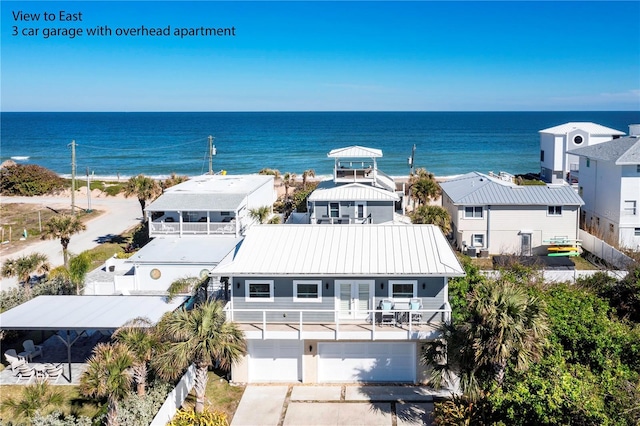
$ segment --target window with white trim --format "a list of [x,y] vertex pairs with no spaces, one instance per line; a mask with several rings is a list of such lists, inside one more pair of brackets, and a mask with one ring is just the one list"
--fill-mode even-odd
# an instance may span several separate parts
[[634,236],[640,236],[640,228],[634,228]]
[[274,280],[245,280],[245,289],[246,293],[245,297],[245,301],[256,302],[274,302]]
[[484,247],[484,235],[482,234],[473,234],[472,237],[472,246],[477,247]]
[[322,282],[318,280],[316,281],[293,281],[294,289],[293,302],[322,302],[321,289]]
[[562,206],[548,206],[548,216],[561,216],[562,214]]
[[339,216],[339,203],[333,203],[333,202],[329,204],[329,216],[333,218],[338,218]]
[[639,173],[640,173],[640,165],[637,165],[636,168],[636,172]]
[[467,218],[482,218],[483,216],[483,207],[481,206],[465,206],[464,217]]
[[634,200],[626,200],[624,201],[623,214],[626,215],[636,215],[637,213],[637,202]]
[[401,280],[395,281],[389,281],[389,297],[393,299],[409,299],[417,297],[417,280]]

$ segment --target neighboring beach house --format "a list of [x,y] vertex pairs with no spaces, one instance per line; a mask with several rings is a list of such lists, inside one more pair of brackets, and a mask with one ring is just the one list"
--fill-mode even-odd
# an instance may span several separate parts
[[256,220],[250,217],[250,210],[266,206],[271,207],[277,198],[273,176],[256,175],[205,175],[194,177],[185,182],[169,188],[158,198],[146,207],[147,214],[149,218],[149,237],[196,235],[200,236],[225,235],[238,237]]
[[567,180],[571,183],[575,179],[570,175],[578,172],[578,157],[572,154],[571,150],[578,148],[599,144],[624,135],[623,132],[590,122],[571,122],[539,131],[540,135],[540,160],[541,170],[540,175],[542,180],[549,183],[561,183]]
[[483,250],[488,254],[499,254],[503,253],[530,255],[546,252],[545,241],[555,237],[578,238],[578,228],[579,210],[583,201],[570,186],[565,184],[534,186],[522,186],[476,172],[472,172],[441,183],[442,193],[442,205],[450,214],[452,221],[452,233],[455,247],[472,255]]
[[251,228],[230,262],[214,269],[214,274],[229,278],[231,298],[226,307],[228,319],[238,323],[245,334],[248,344],[248,354],[232,368],[232,380],[236,382],[292,382],[315,383],[348,382],[386,382],[419,383],[425,380],[425,372],[419,361],[421,343],[437,337],[434,326],[451,317],[448,299],[448,278],[463,276],[464,271],[439,228],[431,225],[354,225],[332,226],[308,225],[262,225]]
[[382,151],[378,149],[356,146],[336,149],[329,152],[328,157],[334,159],[333,179],[321,182],[308,198],[308,210],[309,224],[375,224],[392,222],[395,216],[395,212],[402,209],[403,187],[399,188],[394,179],[378,169],[377,159],[382,157]]
[[[86,285],[86,294],[147,294],[164,293],[173,282],[180,278],[195,277],[204,277],[232,251],[241,240],[245,230],[257,221],[250,216],[250,210],[264,206],[272,206],[276,198],[273,176],[257,175],[201,175],[168,189],[146,208],[149,224],[149,236],[154,239],[126,260],[110,259],[106,262],[104,271],[97,271],[88,275]],[[211,285],[214,291],[220,290],[220,283],[214,276]]]
[[632,249],[640,250],[640,125],[630,125],[630,136],[588,147],[577,149],[572,152],[580,158],[579,192],[585,203],[582,212],[582,223],[585,228],[607,240]]

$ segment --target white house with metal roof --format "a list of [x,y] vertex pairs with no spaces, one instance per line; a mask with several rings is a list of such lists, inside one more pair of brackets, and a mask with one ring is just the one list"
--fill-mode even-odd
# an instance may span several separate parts
[[[109,259],[103,270],[95,271],[87,276],[85,290],[87,294],[153,294],[166,291],[173,282],[180,278],[199,277],[203,278],[235,248],[247,228],[257,221],[250,216],[250,210],[266,206],[272,206],[277,197],[274,187],[274,176],[257,175],[201,175],[169,188],[146,208],[149,226],[149,235],[154,239],[127,260]],[[219,282],[213,279],[213,290],[219,290]]]
[[455,246],[459,249],[474,252],[484,249],[493,254],[507,253],[529,255],[544,251],[545,241],[557,237],[578,238],[579,209],[583,204],[582,200],[571,187],[565,184],[522,186],[476,172],[472,172],[441,183],[443,207],[449,212],[452,222],[452,233]]
[[249,213],[251,209],[267,206],[271,207],[277,198],[273,176],[254,174],[256,175],[205,175],[194,177],[185,182],[169,188],[158,198],[146,207],[149,219],[149,237],[172,235],[182,236],[189,235],[207,236],[218,235],[241,236],[245,229],[254,222]]
[[539,131],[540,135],[540,159],[541,171],[540,175],[542,180],[549,183],[561,183],[568,179],[571,183],[570,174],[578,170],[578,158],[570,153],[572,149],[598,144],[624,135],[623,132],[590,122],[570,122]]
[[630,136],[592,146],[574,150],[573,153],[579,157],[580,164],[579,191],[585,203],[582,212],[582,217],[585,228],[607,240],[632,249],[640,250],[640,125],[632,125],[630,129]]
[[417,383],[425,381],[425,372],[419,361],[421,342],[438,337],[433,326],[449,318],[448,279],[465,275],[463,269],[439,228],[431,225],[353,225],[335,226],[313,225],[261,225],[250,229],[230,262],[213,269],[215,274],[229,278],[231,297],[226,309],[228,317],[243,328],[248,344],[248,353],[232,370],[232,379],[237,382],[293,382],[316,383],[347,382],[396,382]]

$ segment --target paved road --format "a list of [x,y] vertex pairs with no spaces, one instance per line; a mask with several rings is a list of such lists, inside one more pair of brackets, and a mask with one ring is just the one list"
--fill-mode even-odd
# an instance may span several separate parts
[[[86,223],[87,230],[72,236],[69,246],[70,253],[79,253],[97,246],[101,238],[110,235],[119,235],[124,231],[140,223],[141,217],[140,204],[136,198],[108,197],[104,198],[95,198],[91,200],[91,208],[106,212]],[[52,268],[63,264],[62,248],[59,239],[42,241],[38,240],[21,251],[2,256],[2,262],[6,258],[13,258],[37,252],[47,254]],[[2,197],[2,203],[20,203],[39,204],[54,207],[69,206],[71,200],[51,197]],[[16,285],[18,281],[14,278],[0,280],[0,289],[5,290]],[[76,197],[76,205],[81,208],[87,208],[87,199],[82,197]]]

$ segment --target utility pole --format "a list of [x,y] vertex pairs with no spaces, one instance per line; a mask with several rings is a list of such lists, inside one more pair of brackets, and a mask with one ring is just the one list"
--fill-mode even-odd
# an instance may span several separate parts
[[72,160],[71,164],[72,168],[71,179],[72,180],[71,185],[71,208],[72,214],[75,214],[75,187],[76,165],[76,154],[75,150],[76,144],[74,139],[70,144],[72,151]]
[[208,174],[213,176],[213,172],[212,161],[213,157],[216,153],[215,151],[215,147],[213,144],[214,137],[210,135],[208,138],[209,142],[209,170]]
[[90,180],[89,169],[90,168],[86,167],[87,187],[87,208],[86,212],[89,213],[93,212],[92,211],[91,206],[91,193]]

